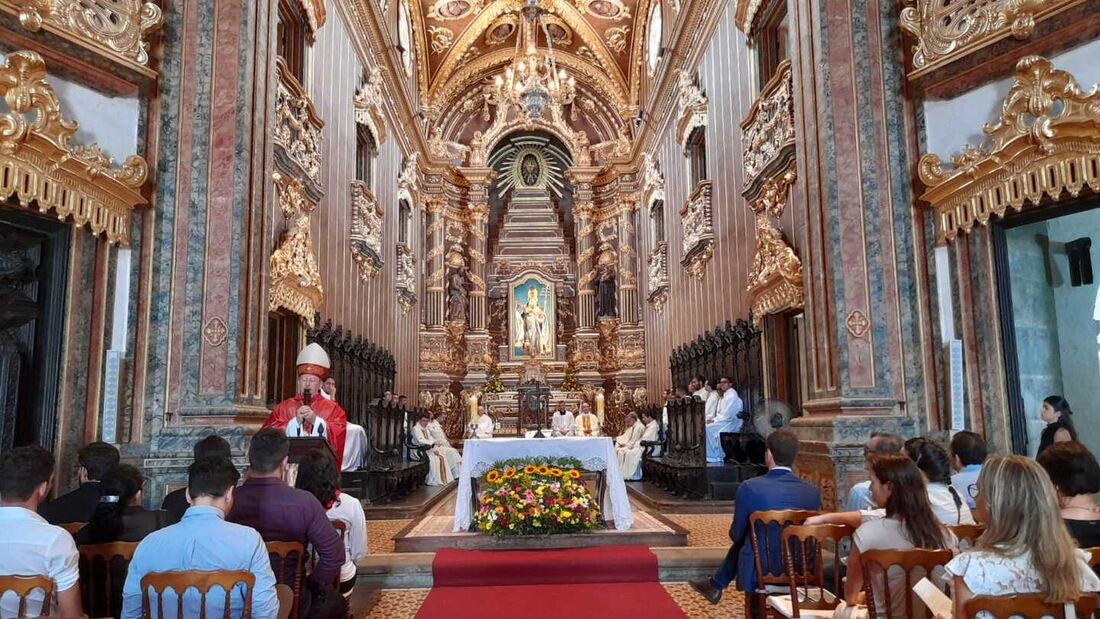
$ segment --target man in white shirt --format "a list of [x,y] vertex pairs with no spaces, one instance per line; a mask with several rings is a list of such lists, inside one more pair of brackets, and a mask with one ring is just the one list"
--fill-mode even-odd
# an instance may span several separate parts
[[591,413],[591,405],[587,402],[582,402],[581,407],[580,414],[576,417],[574,425],[574,435],[586,437],[600,436],[600,426],[598,418]]
[[977,494],[977,481],[988,452],[985,440],[978,434],[968,431],[960,431],[953,436],[950,444],[951,466],[956,472],[951,478],[951,484],[971,509],[975,509],[976,505],[975,501]]
[[[65,529],[50,524],[36,512],[48,493],[53,470],[53,456],[46,450],[36,445],[14,448],[7,452],[0,463],[0,528],[0,575],[40,575],[48,577],[54,582],[57,602],[51,609],[52,615],[66,619],[83,617],[79,585],[79,555],[73,538]],[[13,592],[4,592],[0,598],[0,617],[19,617],[19,601]],[[25,616],[39,616],[45,598],[42,590],[38,589],[28,595]]]
[[493,437],[495,426],[493,418],[489,415],[487,407],[481,408],[477,424],[474,431],[475,438],[482,439],[488,439]]
[[564,403],[561,403],[558,410],[553,414],[551,422],[551,437],[569,436],[573,436],[575,419],[573,413],[565,409]]
[[737,415],[744,409],[742,401],[733,387],[728,377],[722,377],[718,384],[722,396],[718,408],[718,412],[713,422],[706,424],[706,455],[708,463],[722,463],[726,457],[721,445],[720,434],[740,432],[742,421]]
[[[883,432],[873,432],[870,439],[864,448],[865,467],[869,470],[869,457],[873,454],[879,454],[900,453],[903,447],[904,442],[902,438],[895,434]],[[868,480],[853,485],[849,492],[846,504],[846,511],[859,511],[875,509],[870,490],[870,481]]]
[[709,381],[704,383],[704,390],[707,395],[704,399],[705,403],[705,417],[706,423],[710,423],[716,418],[721,398],[720,394],[713,387]]
[[426,485],[444,485],[457,478],[461,467],[461,456],[453,447],[437,443],[436,439],[432,437],[429,427],[431,420],[430,415],[425,412],[420,414],[417,422],[413,427],[413,438],[417,445],[432,447],[428,452],[430,465],[429,473],[426,479]]

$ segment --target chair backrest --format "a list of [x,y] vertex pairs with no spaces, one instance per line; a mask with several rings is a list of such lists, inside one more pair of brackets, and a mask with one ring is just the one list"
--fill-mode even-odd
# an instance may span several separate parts
[[[1044,601],[1044,594],[1020,594],[1008,596],[974,596],[964,604],[965,617],[973,617],[982,611],[994,619],[1014,617],[1021,617],[1025,619],[1039,619],[1043,617],[1053,617],[1057,619],[1064,619],[1067,605],[1059,603],[1048,603]],[[1093,617],[1097,610],[1100,599],[1095,593],[1086,593],[1080,597],[1074,605],[1076,614],[1079,619],[1085,619]]]
[[120,616],[122,604],[122,592],[129,564],[138,545],[138,542],[116,542],[112,543],[79,546],[82,608],[90,617],[115,617]]
[[753,512],[749,517],[749,533],[755,568],[758,590],[767,585],[788,585],[789,581],[781,553],[782,541],[782,532],[787,526],[803,524],[807,518],[818,512],[802,510],[767,510]]
[[1088,561],[1090,566],[1091,567],[1095,568],[1100,565],[1100,547],[1093,547],[1085,549],[1089,554],[1090,556]]
[[14,592],[19,601],[17,617],[27,616],[27,598],[35,589],[41,589],[44,595],[41,609],[37,614],[44,616],[49,615],[55,587],[54,581],[45,575],[2,575],[0,579],[0,596],[8,592]]
[[305,568],[308,557],[303,543],[295,541],[270,541],[265,543],[272,569],[276,579],[276,584],[286,585],[293,591],[294,599],[290,615],[292,619],[297,617],[305,575]]
[[[855,531],[854,527],[838,524],[819,525],[790,525],[782,531],[782,551],[790,585],[793,615],[799,618],[801,610],[834,610],[843,596],[826,593],[826,590],[838,594],[843,591],[842,575],[844,571],[839,550],[842,540],[850,540]],[[825,550],[832,556],[832,583],[824,582],[827,571]]]
[[[976,541],[985,530],[985,525],[977,524],[960,524],[956,525],[950,525],[947,527],[954,535],[964,549],[973,547]],[[967,542],[965,546],[962,545],[963,542]]]
[[[866,593],[870,617],[885,617],[889,619],[914,617],[912,587],[923,577],[932,575],[933,570],[938,566],[943,566],[953,558],[952,550],[945,549],[935,550],[927,549],[901,549],[897,550],[870,550],[859,555],[863,567],[864,589]],[[892,567],[898,567],[904,579],[904,588],[898,587],[897,593],[904,595],[904,614],[900,615],[894,612],[894,602],[889,573]],[[882,609],[878,607],[874,594],[876,590],[881,592]],[[914,571],[918,568],[923,568],[924,573],[914,577]]]
[[168,590],[175,591],[177,598],[177,618],[185,617],[183,607],[184,593],[191,588],[196,589],[200,595],[200,612],[199,619],[206,619],[206,607],[207,595],[213,588],[221,588],[224,592],[224,619],[232,619],[231,604],[231,596],[236,585],[243,584],[245,588],[241,619],[251,619],[251,610],[252,590],[255,583],[255,577],[250,571],[185,571],[151,572],[142,577],[140,582],[142,593],[142,619],[151,619],[152,602],[150,598],[150,588],[156,599],[158,619],[164,617],[163,595]]
[[68,523],[61,523],[58,525],[64,529],[72,535],[74,535],[82,529],[87,523],[85,522],[70,522]]

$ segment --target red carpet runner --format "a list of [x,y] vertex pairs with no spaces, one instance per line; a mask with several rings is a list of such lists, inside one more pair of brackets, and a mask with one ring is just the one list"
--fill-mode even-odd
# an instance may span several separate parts
[[438,551],[433,563],[434,586],[417,615],[417,619],[493,619],[497,618],[552,619],[647,619],[682,618],[687,617],[659,583],[656,557],[648,548],[637,546],[618,546],[557,550],[513,551],[473,551],[446,549]]

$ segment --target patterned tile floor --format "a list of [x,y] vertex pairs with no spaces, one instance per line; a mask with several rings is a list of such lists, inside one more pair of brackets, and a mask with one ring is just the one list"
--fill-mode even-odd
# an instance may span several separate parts
[[689,531],[688,542],[688,547],[728,547],[731,543],[729,537],[729,528],[732,521],[732,515],[714,515],[708,514],[704,515],[690,514],[666,514],[665,517]]
[[407,519],[400,520],[372,520],[367,522],[368,552],[372,555],[394,553],[393,537],[413,520]]

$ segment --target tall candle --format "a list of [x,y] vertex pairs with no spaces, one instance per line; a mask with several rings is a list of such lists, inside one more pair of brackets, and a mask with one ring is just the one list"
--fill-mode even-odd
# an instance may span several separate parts
[[605,399],[602,391],[597,393],[595,397],[596,405],[596,415],[601,425],[603,424],[604,420],[604,409]]
[[478,397],[475,395],[471,395],[468,401],[469,405],[470,417],[470,422],[475,425],[478,421],[479,414],[478,409]]

